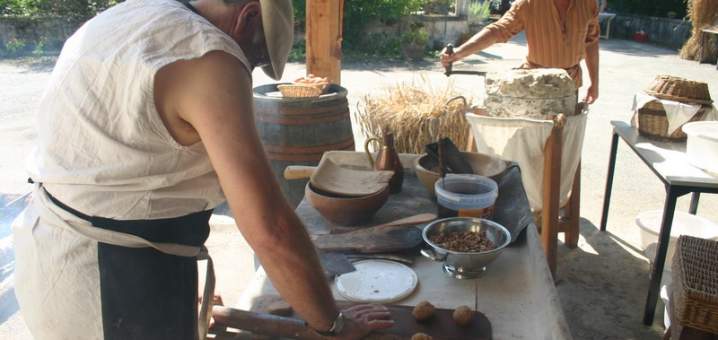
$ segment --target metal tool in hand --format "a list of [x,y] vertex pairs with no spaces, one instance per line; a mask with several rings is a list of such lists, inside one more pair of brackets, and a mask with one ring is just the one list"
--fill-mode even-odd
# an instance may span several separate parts
[[[459,70],[453,70],[453,63],[448,63],[450,64],[445,67],[445,74],[447,77],[453,75],[472,75],[485,76],[486,72],[479,71]],[[446,52],[449,56],[454,54],[454,46],[451,44],[447,44],[446,48]]]

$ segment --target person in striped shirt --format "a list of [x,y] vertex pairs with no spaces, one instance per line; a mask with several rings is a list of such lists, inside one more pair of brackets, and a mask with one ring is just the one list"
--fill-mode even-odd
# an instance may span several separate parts
[[440,56],[441,63],[446,66],[455,61],[459,60],[499,42],[505,42],[521,31],[525,31],[528,47],[528,54],[525,61],[519,68],[563,68],[575,81],[578,88],[583,84],[580,62],[584,58],[590,82],[584,101],[591,104],[598,98],[599,64],[599,37],[600,31],[598,18],[599,10],[596,0],[517,0],[501,19],[486,27],[456,49],[453,54],[448,54],[445,49]]

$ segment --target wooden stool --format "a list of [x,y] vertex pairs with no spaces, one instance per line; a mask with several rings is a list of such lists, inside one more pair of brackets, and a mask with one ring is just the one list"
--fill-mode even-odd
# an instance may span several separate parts
[[[580,213],[581,164],[579,164],[573,180],[572,188],[568,203],[564,207],[560,206],[561,167],[563,148],[563,130],[566,124],[566,117],[561,114],[554,117],[554,123],[551,133],[544,146],[543,197],[542,211],[537,219],[540,226],[542,243],[549,267],[554,275],[557,267],[557,255],[558,233],[563,232],[565,236],[565,245],[570,248],[576,248],[579,237]],[[474,153],[477,149],[473,134],[469,134],[469,138],[466,149]]]

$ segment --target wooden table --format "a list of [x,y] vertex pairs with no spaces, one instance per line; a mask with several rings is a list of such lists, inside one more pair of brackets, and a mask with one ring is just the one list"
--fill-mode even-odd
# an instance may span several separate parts
[[[492,323],[493,339],[572,339],[560,303],[539,239],[536,226],[532,224],[525,230],[525,235],[504,251],[478,280],[459,280],[448,277],[442,270],[440,264],[417,255],[413,268],[419,277],[419,288],[410,296],[396,304],[412,306],[426,299],[440,308],[452,309],[462,305],[469,305],[484,313]],[[435,212],[436,206],[410,168],[407,172],[402,193],[391,197],[389,202],[377,214],[371,223],[380,223],[419,213]],[[259,296],[278,295],[268,279],[264,270],[260,267],[248,289],[244,293],[238,307],[244,309],[251,308],[253,299]],[[301,202],[296,211],[312,234],[328,233],[329,225],[305,199]],[[404,165],[414,164],[411,158],[401,157]],[[342,300],[332,283],[334,298]]]
[[686,142],[663,142],[641,136],[637,129],[622,121],[612,121],[613,132],[600,230],[605,232],[608,217],[617,150],[619,136],[664,184],[666,193],[662,222],[657,251],[652,266],[649,286],[644,313],[643,323],[650,326],[653,322],[660,286],[677,200],[680,196],[693,193],[689,212],[695,215],[697,211],[700,193],[718,193],[718,178],[690,164],[685,152]]

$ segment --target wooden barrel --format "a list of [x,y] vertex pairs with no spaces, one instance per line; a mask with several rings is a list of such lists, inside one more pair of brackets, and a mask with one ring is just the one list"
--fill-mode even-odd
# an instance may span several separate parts
[[289,165],[317,165],[325,151],[334,150],[355,150],[346,89],[337,85],[330,85],[325,94],[319,97],[307,98],[289,98],[281,97],[275,84],[254,87],[255,116],[257,129],[275,176],[279,182],[285,196],[292,205],[296,206],[302,199],[307,180],[296,180],[288,181],[283,178],[283,171]]

